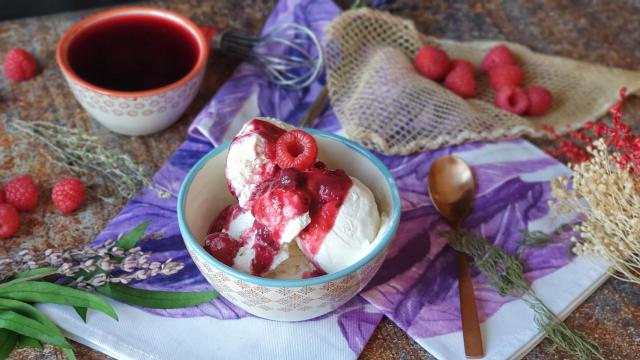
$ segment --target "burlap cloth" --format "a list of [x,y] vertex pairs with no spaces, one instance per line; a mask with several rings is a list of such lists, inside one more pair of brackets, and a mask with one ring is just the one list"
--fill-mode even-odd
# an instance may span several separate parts
[[[511,138],[526,134],[534,137],[547,136],[541,125],[550,125],[562,134],[602,115],[618,98],[618,90],[625,85],[630,95],[640,89],[640,72],[623,70],[536,53],[521,45],[500,41],[482,41],[460,42],[423,36],[415,28],[412,22],[387,13],[368,9],[346,11],[329,25],[325,37],[325,45],[327,69],[327,85],[333,109],[349,137],[369,148],[390,155],[401,155],[471,141]],[[474,98],[464,99],[447,90],[444,86],[421,76],[414,70],[413,59],[418,50],[426,44],[443,48],[452,59],[465,59],[475,64],[478,70],[487,50],[500,43],[506,44],[512,51],[525,72],[525,85],[540,85],[549,89],[554,97],[553,108],[543,117],[522,117],[496,108],[493,104],[494,91],[490,87],[487,75],[479,70],[477,74],[478,92]]]

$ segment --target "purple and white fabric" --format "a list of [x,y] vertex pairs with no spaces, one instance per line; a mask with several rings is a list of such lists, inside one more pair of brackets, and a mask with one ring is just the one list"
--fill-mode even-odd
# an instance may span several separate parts
[[[380,271],[364,291],[341,308],[321,318],[297,323],[284,323],[259,319],[243,311],[220,297],[210,303],[190,308],[167,310],[142,309],[112,301],[120,319],[119,323],[96,312],[89,313],[87,325],[69,308],[52,305],[41,306],[73,339],[120,359],[276,359],[354,359],[359,355],[382,317],[386,315],[433,355],[442,359],[464,359],[459,308],[455,255],[438,233],[446,227],[437,214],[426,193],[427,172],[433,160],[445,154],[456,154],[473,166],[479,187],[475,208],[465,223],[467,227],[522,258],[527,276],[542,299],[561,316],[565,316],[606,279],[605,265],[570,257],[568,240],[541,248],[522,248],[518,242],[524,229],[550,231],[571,220],[550,213],[547,203],[550,197],[549,180],[569,170],[523,139],[509,141],[466,144],[408,156],[379,156],[390,169],[401,191],[403,213],[400,226],[387,258]],[[322,79],[303,91],[283,89],[268,82],[259,69],[247,64],[241,64],[194,121],[187,139],[153,178],[157,185],[176,196],[185,173],[206,153],[236,132],[244,122],[256,116],[270,116],[295,124],[323,87]],[[158,259],[172,258],[185,264],[184,270],[172,276],[152,278],[134,285],[146,289],[185,291],[211,290],[210,286],[190,259],[180,235],[176,215],[176,198],[162,198],[153,190],[146,189],[130,202],[94,241],[100,243],[130,229],[144,221],[152,220],[148,231],[162,235],[141,244]],[[488,359],[508,359],[521,357],[540,340],[531,312],[522,301],[497,294],[477,271],[473,277]],[[324,27],[341,11],[331,0],[280,0],[265,25],[263,33],[279,23],[294,22],[310,27],[321,38]],[[329,108],[321,116],[316,125],[319,129],[341,133],[341,126]]]

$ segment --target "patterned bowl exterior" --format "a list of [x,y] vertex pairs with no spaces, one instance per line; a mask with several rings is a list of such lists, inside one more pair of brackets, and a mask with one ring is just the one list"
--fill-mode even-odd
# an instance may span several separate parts
[[223,206],[233,200],[227,189],[226,181],[215,181],[211,179],[223,179],[229,143],[222,144],[203,157],[188,173],[182,185],[178,198],[177,211],[181,233],[192,259],[208,282],[226,299],[248,312],[262,318],[281,321],[299,321],[315,318],[336,309],[358,294],[374,276],[381,266],[398,226],[400,215],[400,200],[398,190],[391,174],[384,164],[366,149],[340,136],[313,129],[304,129],[318,140],[320,152],[328,162],[344,168],[354,176],[365,179],[388,217],[388,221],[370,252],[357,262],[335,273],[308,279],[287,280],[262,278],[243,273],[222,263],[205,251],[201,244],[211,219],[203,214],[217,213]]
[[187,244],[187,249],[198,268],[210,284],[225,298],[237,306],[258,317],[280,321],[298,321],[312,319],[330,312],[336,309],[358,294],[373,277],[380,267],[385,258],[387,252],[386,248],[365,265],[354,272],[336,280],[314,285],[299,287],[276,287],[257,285],[231,276],[213,267]]
[[164,129],[171,125],[179,118],[196,95],[203,78],[204,70],[180,87],[156,94],[139,97],[121,97],[111,96],[94,91],[79,84],[69,77],[65,75],[66,80],[79,103],[93,118],[110,130],[122,134],[136,136],[150,134]]

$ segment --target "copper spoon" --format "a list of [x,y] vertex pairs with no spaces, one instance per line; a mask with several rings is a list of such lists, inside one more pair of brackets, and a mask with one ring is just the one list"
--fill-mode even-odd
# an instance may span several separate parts
[[[469,166],[460,158],[453,156],[445,156],[435,160],[432,164],[429,172],[428,183],[429,195],[438,212],[443,216],[452,228],[458,229],[466,216],[473,206],[476,189],[473,174]],[[461,314],[465,354],[467,358],[482,358],[484,354],[482,338],[477,311],[472,281],[466,256],[458,251],[458,272]]]

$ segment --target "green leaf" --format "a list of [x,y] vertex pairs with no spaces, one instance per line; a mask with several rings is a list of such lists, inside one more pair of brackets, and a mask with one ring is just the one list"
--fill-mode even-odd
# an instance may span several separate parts
[[67,356],[67,360],[76,360],[75,353],[74,355],[73,349],[69,348],[64,348],[63,351],[66,356]]
[[12,331],[16,333],[42,341],[56,346],[68,348],[70,346],[63,336],[53,333],[50,328],[49,328],[37,321],[12,311],[2,310],[0,313],[0,328]]
[[218,293],[214,291],[202,292],[180,292],[158,291],[152,291],[134,288],[119,284],[108,284],[96,288],[97,291],[104,295],[125,303],[151,308],[166,309],[185,307],[192,306],[208,302],[217,297]]
[[48,318],[44,313],[35,307],[29,304],[19,301],[10,299],[0,298],[0,310],[11,310],[16,312],[27,317],[37,321],[48,329],[50,333],[54,334],[64,339],[64,336],[62,332],[55,323]]
[[42,346],[41,343],[37,340],[36,339],[24,336],[20,336],[18,339],[17,346],[20,348],[35,348],[39,349],[43,347]]
[[116,246],[125,250],[128,250],[134,247],[142,237],[145,231],[150,224],[150,221],[146,221],[124,235],[116,242],[115,246]]
[[52,267],[43,267],[45,268],[40,268],[28,270],[22,272],[15,275],[13,279],[31,278],[34,276],[48,276],[52,274],[52,273],[56,273],[57,269]]
[[76,312],[81,318],[83,321],[84,322],[86,323],[87,319],[87,313],[88,309],[85,307],[78,307],[74,306],[74,308]]
[[12,352],[16,346],[18,338],[18,335],[15,333],[5,329],[0,329],[0,359],[7,359]]
[[0,288],[0,297],[28,302],[43,303],[54,303],[58,304],[89,308],[100,311],[117,320],[117,314],[110,304],[100,297],[93,294],[51,283],[35,281],[18,283],[8,287]]
[[0,284],[0,289],[5,288],[11,286],[15,284],[38,279],[46,277],[57,273],[56,269],[50,268],[44,268],[50,271],[38,271],[41,269],[35,269],[26,271],[17,275],[15,279]]

